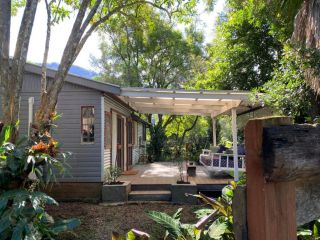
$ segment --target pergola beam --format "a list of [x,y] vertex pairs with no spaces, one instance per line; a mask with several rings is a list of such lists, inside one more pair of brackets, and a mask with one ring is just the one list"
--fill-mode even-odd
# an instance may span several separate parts
[[197,109],[179,109],[153,108],[148,108],[142,107],[144,108],[136,108],[137,111],[141,113],[152,114],[163,114],[182,115],[195,115],[210,116],[213,114],[217,114],[217,113],[211,110]]
[[189,104],[158,104],[152,103],[148,104],[144,103],[145,104],[137,103],[130,103],[130,106],[134,108],[139,108],[139,109],[143,108],[148,109],[170,109],[174,110],[175,109],[179,109],[200,110],[208,110],[217,111],[221,110],[221,106],[205,106]]
[[178,99],[176,98],[195,99],[209,99],[244,100],[248,100],[248,96],[249,92],[237,91],[198,91],[176,90],[156,89],[140,88],[121,88],[121,96],[126,97],[145,97],[160,98],[158,97],[165,98],[173,98]]
[[234,100],[214,99],[209,100],[205,100],[199,99],[200,100],[190,99],[170,99],[156,98],[152,98],[142,97],[144,98],[136,97],[123,97],[123,98],[126,102],[133,103],[146,103],[165,104],[188,104],[204,106],[224,106],[225,104],[233,102]]

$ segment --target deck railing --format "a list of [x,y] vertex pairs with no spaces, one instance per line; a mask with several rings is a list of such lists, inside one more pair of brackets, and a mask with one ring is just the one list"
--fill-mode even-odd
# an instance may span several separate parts
[[[204,150],[202,155],[201,153],[200,158],[200,163],[206,167],[209,167],[213,169],[220,170],[233,170],[234,168],[234,159],[233,161],[234,156],[231,152],[231,154],[225,153],[213,153],[209,152],[206,150]],[[238,155],[238,167],[239,171],[245,171],[245,155]]]

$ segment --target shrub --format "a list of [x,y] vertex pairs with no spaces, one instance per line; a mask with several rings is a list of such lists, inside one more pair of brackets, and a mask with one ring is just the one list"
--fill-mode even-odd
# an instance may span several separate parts
[[0,197],[0,239],[52,239],[61,232],[73,229],[81,223],[78,219],[72,219],[56,221],[45,211],[45,205],[59,205],[55,200],[44,193],[40,192],[34,192],[23,189],[15,189],[4,192]]
[[59,232],[71,230],[80,224],[79,219],[74,219],[55,221],[45,210],[46,205],[58,204],[55,200],[44,193],[39,191],[35,191],[40,185],[45,186],[50,182],[55,180],[55,172],[63,173],[65,169],[65,160],[69,154],[63,153],[59,151],[58,142],[53,139],[48,131],[38,131],[37,136],[31,139],[22,138],[13,143],[8,142],[14,128],[13,126],[5,126],[2,130],[0,137],[0,240],[13,239],[53,239]]
[[122,172],[121,168],[112,166],[110,167],[108,167],[105,171],[105,182],[108,184],[113,184],[118,183],[118,179],[120,176]]

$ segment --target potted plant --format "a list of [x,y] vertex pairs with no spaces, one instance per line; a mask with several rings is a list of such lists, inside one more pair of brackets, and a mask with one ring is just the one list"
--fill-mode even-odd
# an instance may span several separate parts
[[193,182],[189,181],[188,176],[188,174],[184,175],[184,165],[187,165],[186,161],[184,161],[183,156],[182,158],[181,155],[176,157],[176,158],[178,165],[179,174],[179,178],[175,184],[172,184],[171,188],[172,196],[172,202],[176,203],[185,204],[195,204],[197,203],[197,199],[190,197],[187,196],[187,194],[197,194],[197,185]]
[[177,180],[177,184],[190,184],[189,180],[188,179],[188,174],[184,174],[184,166],[187,165],[186,161],[184,161],[184,159],[180,156],[179,156],[176,158],[179,172],[179,179]]
[[108,167],[105,171],[105,182],[102,188],[102,201],[105,202],[124,202],[128,201],[128,197],[129,193],[131,190],[131,183],[127,181],[120,181],[117,179],[121,176],[122,170],[116,166],[110,166],[112,167]]

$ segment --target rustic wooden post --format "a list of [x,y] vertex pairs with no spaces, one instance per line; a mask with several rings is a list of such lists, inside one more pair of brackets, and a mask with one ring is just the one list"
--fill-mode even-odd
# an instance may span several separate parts
[[249,240],[291,240],[296,239],[296,200],[295,181],[268,182],[265,177],[263,155],[263,131],[264,127],[284,125],[288,125],[292,124],[290,118],[282,117],[276,118],[267,118],[250,120],[245,129],[246,162],[247,176],[247,210],[248,236]]
[[248,239],[247,226],[247,217],[246,196],[246,186],[237,186],[234,192],[234,195],[232,204],[233,224],[233,228],[235,239],[236,240],[246,240]]

